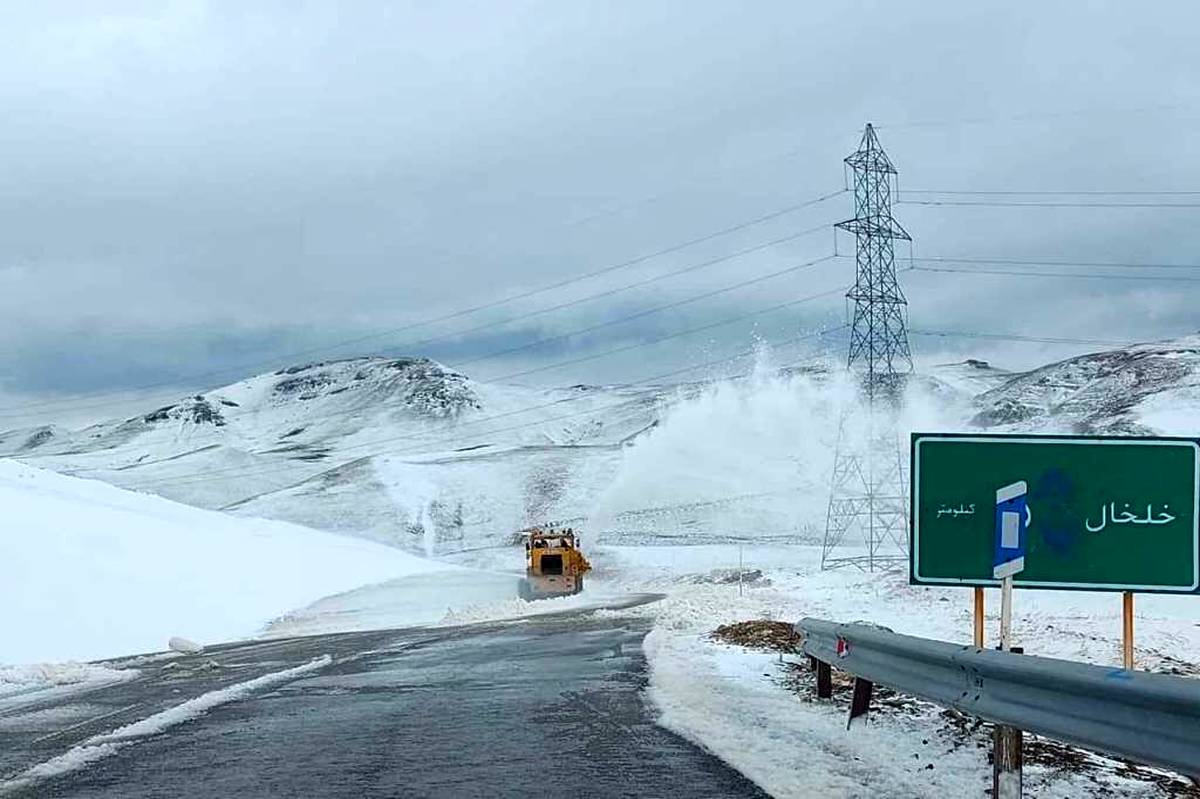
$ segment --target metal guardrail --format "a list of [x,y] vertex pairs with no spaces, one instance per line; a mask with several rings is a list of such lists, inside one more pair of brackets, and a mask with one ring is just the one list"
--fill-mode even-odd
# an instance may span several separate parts
[[860,678],[999,724],[1006,725],[1132,761],[1171,769],[1192,776],[1200,775],[1200,679],[1196,679],[1103,667],[1063,660],[984,649],[892,633],[883,628],[806,618],[794,626],[804,639],[803,651],[814,659]]

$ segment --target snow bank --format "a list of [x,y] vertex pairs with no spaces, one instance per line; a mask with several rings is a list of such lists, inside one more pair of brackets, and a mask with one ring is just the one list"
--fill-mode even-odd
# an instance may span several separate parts
[[204,644],[251,635],[272,618],[326,596],[366,584],[445,567],[386,546],[285,523],[234,517],[112,487],[103,483],[72,478],[9,461],[0,461],[0,505],[7,515],[0,539],[0,605],[6,618],[4,636],[0,640],[0,663],[100,658],[163,649],[171,635],[182,635]]
[[[677,635],[658,628],[646,637],[645,646],[651,666],[648,694],[660,712],[659,724],[703,746],[775,796],[864,797],[886,796],[890,799],[921,799],[934,796],[985,796],[991,788],[991,770],[985,750],[962,743],[928,718],[876,712],[846,728],[846,705],[801,700],[782,685],[785,666],[776,655],[716,644],[691,635]],[[1132,779],[1119,771],[1077,774],[1068,769],[1027,763],[1025,770],[1026,792],[1032,796],[1067,799],[1095,796],[1164,796],[1153,782]]]
[[139,673],[133,669],[112,669],[96,664],[73,662],[51,663],[11,666],[0,666],[0,701],[12,696],[47,687],[60,687],[122,682],[136,677]]
[[[659,723],[708,750],[776,796],[982,796],[991,779],[985,751],[948,733],[936,715],[912,716],[879,711],[846,730],[845,706],[801,700],[783,685],[789,675],[785,661],[800,662],[803,656],[751,651],[711,641],[708,634],[721,624],[752,619],[798,620],[806,615],[842,621],[869,620],[903,633],[965,643],[972,639],[970,590],[909,586],[905,572],[866,573],[851,569],[821,572],[819,547],[793,546],[717,546],[681,547],[601,547],[594,561],[611,576],[612,589],[665,592],[663,601],[620,612],[649,618],[654,625],[644,644],[650,670],[648,696],[660,714]],[[1120,664],[1120,598],[1113,594],[1019,590],[1014,598],[1014,638],[1030,653],[1107,665]],[[1137,667],[1200,675],[1200,635],[1193,597],[1145,596],[1137,598]],[[1127,776],[1115,762],[1086,773],[1029,764],[1025,772],[1031,795],[1055,797],[1164,795],[1151,782]],[[739,561],[762,575],[743,587],[717,580]],[[987,637],[992,645],[999,624],[997,590],[987,589]]]
[[938,751],[939,767],[931,773],[924,768],[930,760],[915,758],[910,736],[894,736],[874,725],[862,724],[847,733],[844,716],[829,706],[806,706],[767,679],[775,672],[777,656],[709,645],[695,636],[674,636],[655,629],[644,642],[651,666],[649,696],[661,712],[659,724],[700,744],[775,796],[854,796],[923,797],[937,795],[982,796],[987,766],[974,751],[955,757],[950,752]]

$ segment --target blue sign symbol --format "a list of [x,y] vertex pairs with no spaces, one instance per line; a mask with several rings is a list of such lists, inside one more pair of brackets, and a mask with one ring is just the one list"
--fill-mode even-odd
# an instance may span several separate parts
[[1018,481],[997,490],[996,495],[995,526],[995,545],[993,563],[993,575],[997,580],[1017,574],[1023,570],[1028,526],[1031,521],[1031,512],[1027,503],[1027,486],[1025,481]]

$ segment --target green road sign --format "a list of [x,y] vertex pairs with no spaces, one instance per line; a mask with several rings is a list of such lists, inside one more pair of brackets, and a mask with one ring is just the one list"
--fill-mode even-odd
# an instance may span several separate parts
[[910,580],[914,584],[998,585],[992,576],[997,514],[997,491],[1023,480],[1027,487],[1028,526],[1024,568],[1013,582],[1018,587],[1127,591],[1200,593],[1200,536],[1197,516],[1200,494],[1200,443],[1191,439],[1059,436],[912,434]]

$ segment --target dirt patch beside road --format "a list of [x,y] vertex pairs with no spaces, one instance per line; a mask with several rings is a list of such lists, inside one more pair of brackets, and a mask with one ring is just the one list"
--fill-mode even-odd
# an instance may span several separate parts
[[720,642],[739,645],[750,648],[775,652],[794,653],[799,651],[801,637],[794,629],[792,623],[763,619],[759,619],[723,625],[710,634],[712,639]]

